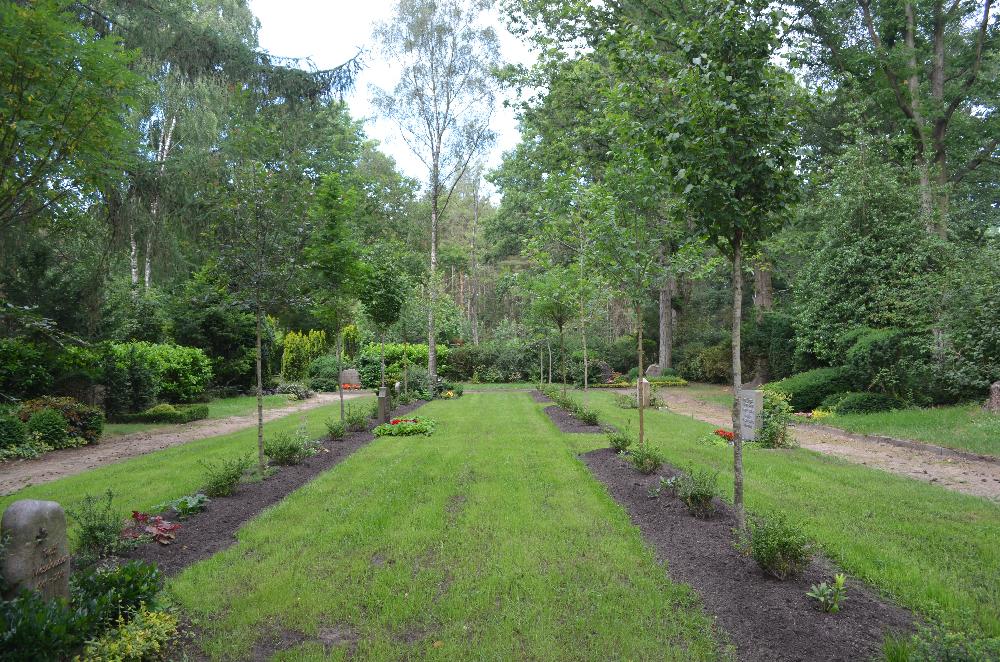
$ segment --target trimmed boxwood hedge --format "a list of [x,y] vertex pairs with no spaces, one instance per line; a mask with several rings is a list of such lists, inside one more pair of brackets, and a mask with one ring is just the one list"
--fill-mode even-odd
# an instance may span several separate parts
[[831,409],[837,415],[852,414],[864,414],[895,410],[902,407],[903,403],[894,397],[881,393],[854,392],[839,394],[838,400]]

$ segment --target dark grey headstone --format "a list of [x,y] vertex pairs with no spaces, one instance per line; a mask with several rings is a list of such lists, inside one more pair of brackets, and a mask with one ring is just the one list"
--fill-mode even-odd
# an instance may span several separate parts
[[52,501],[30,500],[19,500],[10,505],[4,512],[0,529],[7,542],[1,571],[8,587],[4,597],[11,598],[23,589],[31,589],[40,593],[44,598],[69,597],[70,557],[67,538],[65,513],[59,504]]
[[382,424],[388,422],[391,408],[390,398],[387,386],[381,386],[379,392],[377,399],[377,423]]
[[351,368],[340,371],[340,384],[348,384],[355,385],[361,383],[359,372],[357,369]]

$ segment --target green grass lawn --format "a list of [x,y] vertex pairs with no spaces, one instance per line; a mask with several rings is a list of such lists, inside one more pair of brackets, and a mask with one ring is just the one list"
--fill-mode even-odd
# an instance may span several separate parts
[[[233,416],[244,416],[253,414],[256,410],[256,396],[251,395],[217,399],[208,402],[209,412],[208,419],[218,419]],[[172,427],[168,424],[148,423],[113,423],[105,425],[103,436],[106,438],[125,435],[139,432]],[[287,405],[290,401],[287,394],[264,396],[264,409],[273,409]]]
[[627,516],[571,452],[570,436],[559,433],[526,393],[490,393],[431,403],[419,411],[439,424],[433,437],[381,438],[243,527],[236,546],[188,569],[169,584],[176,601],[197,620],[205,635],[202,643],[213,659],[244,659],[260,640],[286,629],[313,638],[276,656],[276,660],[344,659],[349,645],[333,646],[327,654],[319,640],[333,633],[357,641],[354,657],[362,659],[525,659],[570,660],[641,659],[713,660],[722,658],[709,623],[691,589],[671,582]]
[[521,382],[511,383],[481,383],[463,382],[462,385],[465,390],[485,392],[532,389],[537,387],[536,383]]
[[1000,456],[1000,416],[987,413],[977,404],[962,405],[921,409],[910,409],[870,414],[836,415],[823,419],[819,422],[857,433],[882,435],[915,440],[992,456]]
[[[926,615],[939,617],[952,628],[1000,636],[1000,505],[806,450],[757,450],[745,453],[746,501],[751,512],[783,511],[800,521],[808,534],[849,573],[867,580],[903,605]],[[714,426],[664,411],[648,412],[646,422],[649,437],[673,465],[709,466],[720,470],[727,498],[732,499],[732,451],[697,441]],[[637,431],[637,412],[616,408],[611,394],[599,394],[592,401],[607,422]],[[602,443],[577,434],[576,449],[582,452]]]
[[723,386],[713,384],[697,383],[691,382],[687,386],[671,388],[671,390],[679,394],[721,406],[731,408],[733,403],[733,398],[730,390]]
[[[65,507],[74,505],[87,495],[104,493],[110,486],[117,495],[115,503],[126,514],[133,509],[142,510],[178,497],[196,492],[203,484],[203,468],[200,463],[249,454],[256,456],[256,426],[238,432],[190,442],[47,483],[28,487],[0,499],[0,510],[14,500],[29,498],[57,501]],[[331,417],[339,417],[339,403],[333,403],[299,413],[293,414],[265,423],[265,435],[294,430],[305,420],[308,433],[318,438],[325,433],[325,420]],[[351,402],[372,401],[372,397],[368,396]]]

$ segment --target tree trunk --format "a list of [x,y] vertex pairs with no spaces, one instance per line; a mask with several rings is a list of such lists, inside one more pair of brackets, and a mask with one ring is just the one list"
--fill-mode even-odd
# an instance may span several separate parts
[[[754,316],[758,324],[762,323],[765,313],[774,309],[772,276],[769,264],[763,258],[754,264]],[[770,378],[768,361],[766,356],[758,356],[756,363],[753,384],[758,385],[766,383]]]
[[437,299],[436,274],[437,266],[437,246],[439,189],[437,165],[435,161],[435,166],[432,170],[431,177],[431,200],[432,204],[431,217],[429,295],[428,318],[428,375],[430,392],[433,397],[435,391],[437,362],[435,320],[434,312]]
[[139,281],[138,250],[138,245],[135,233],[134,225],[130,221],[129,228],[130,252],[129,257],[131,283],[133,288],[134,294],[138,291]]
[[567,384],[567,365],[565,352],[564,333],[564,328],[561,324],[559,327],[560,349],[560,354],[562,369],[562,392],[564,398],[566,396]]
[[479,181],[477,178],[474,190],[474,210],[471,243],[470,268],[470,272],[469,315],[473,345],[479,345],[480,341],[478,323],[477,300],[477,264],[476,243],[478,227],[479,207]]
[[403,367],[403,382],[402,387],[404,392],[409,393],[408,384],[408,341],[404,339]]
[[548,384],[552,385],[552,355],[551,340],[547,335],[546,341],[548,352]]
[[541,345],[539,345],[539,389],[541,389],[544,383],[544,370],[543,349]]
[[341,375],[343,370],[342,363],[342,342],[343,340],[342,331],[338,333],[336,350],[337,358],[337,367],[338,389],[340,408],[340,417],[341,423],[345,421],[344,389],[341,380]]
[[586,401],[589,389],[589,380],[588,373],[589,369],[586,330],[586,325],[585,321],[581,321],[581,331],[583,355],[583,360],[584,372],[583,376],[584,386],[584,400]]
[[742,387],[740,344],[742,305],[742,232],[737,229],[733,241],[732,312],[732,352],[733,392],[734,398],[732,412],[734,438],[733,443],[734,465],[734,508],[738,527],[741,531],[746,529],[746,523],[743,494],[743,469],[741,415],[740,391]]
[[255,359],[256,363],[257,401],[257,430],[258,452],[258,468],[262,478],[266,468],[264,449],[263,393],[262,366],[262,311],[259,303],[256,307],[256,354]]
[[641,307],[641,303],[637,302],[635,307],[637,332],[637,356],[638,362],[637,393],[637,397],[639,428],[639,444],[641,447],[644,443],[644,404],[641,395],[641,382],[644,373],[642,340],[643,342],[643,324]]
[[144,261],[144,289],[149,290],[151,286],[151,270],[152,248],[152,230],[146,234]]

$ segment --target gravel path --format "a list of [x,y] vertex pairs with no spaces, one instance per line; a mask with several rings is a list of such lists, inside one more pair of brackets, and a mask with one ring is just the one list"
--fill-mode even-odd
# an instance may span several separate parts
[[[843,458],[850,461],[938,485],[955,491],[1000,501],[1000,463],[964,457],[942,455],[937,447],[913,442],[913,447],[903,447],[882,441],[877,438],[838,431],[826,426],[821,428],[806,424],[792,425],[795,439],[803,448]],[[689,416],[722,427],[731,428],[732,420],[729,408],[687,396],[675,389],[658,389],[657,394],[672,412]]]
[[[44,483],[169,447],[208,437],[223,435],[255,426],[257,422],[256,412],[250,415],[204,420],[102,440],[99,444],[50,452],[36,459],[15,461],[0,465],[0,495],[8,495],[29,485]],[[338,393],[319,393],[308,400],[282,407],[265,410],[263,416],[267,421],[336,402],[339,398]],[[344,400],[360,397],[360,393],[345,393]]]

